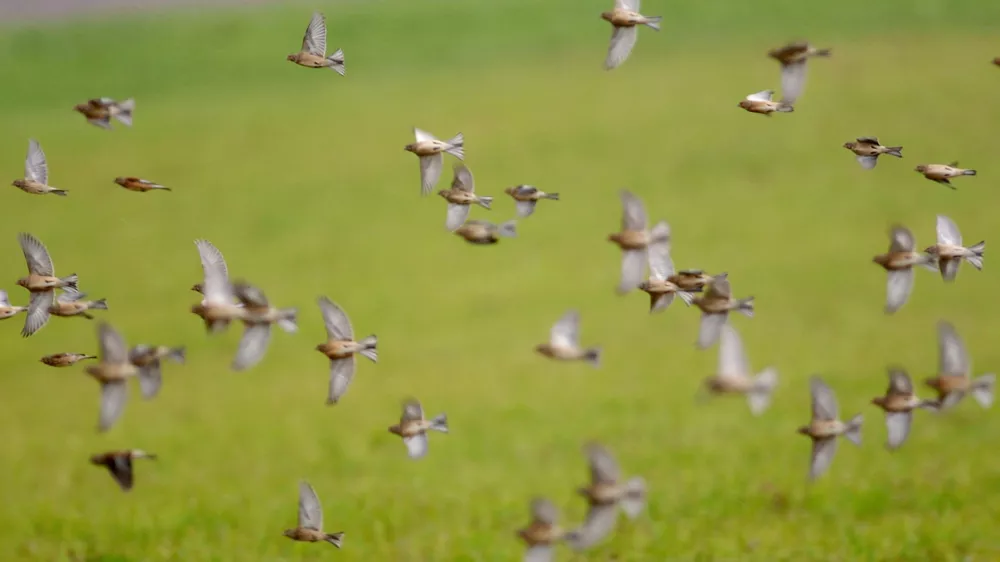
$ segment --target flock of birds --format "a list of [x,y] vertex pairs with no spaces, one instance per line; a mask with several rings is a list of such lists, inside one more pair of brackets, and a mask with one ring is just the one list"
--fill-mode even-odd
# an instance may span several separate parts
[[[770,366],[754,376],[737,331],[727,322],[730,311],[754,316],[753,297],[733,298],[727,273],[709,274],[698,269],[675,270],[671,257],[671,230],[666,220],[651,226],[642,200],[623,188],[621,229],[607,238],[622,250],[619,295],[639,288],[650,296],[650,313],[663,312],[677,297],[702,311],[696,346],[703,350],[719,342],[718,370],[704,382],[710,394],[743,394],[753,415],[764,412],[779,378]],[[541,496],[530,501],[531,523],[517,532],[527,545],[526,562],[551,561],[555,544],[563,540],[579,551],[603,541],[614,529],[619,509],[632,519],[641,513],[646,503],[646,481],[640,476],[624,481],[610,451],[594,441],[584,446],[592,481],[578,490],[590,506],[584,523],[572,531],[559,526],[556,506]],[[260,362],[268,347],[273,325],[289,333],[297,332],[297,309],[274,307],[260,289],[244,281],[231,281],[223,254],[207,240],[196,240],[204,279],[191,288],[204,298],[191,307],[211,335],[224,331],[235,321],[245,327],[231,369],[242,372]],[[871,402],[885,411],[889,449],[900,447],[908,437],[915,409],[946,411],[970,393],[984,408],[993,404],[994,373],[971,379],[970,358],[955,328],[945,320],[938,324],[939,374],[925,382],[938,394],[934,399],[917,398],[909,375],[900,367],[889,367],[889,388]],[[128,394],[127,381],[137,378],[143,398],[154,399],[162,384],[162,361],[185,362],[185,347],[141,344],[129,348],[121,334],[103,321],[97,328],[100,356],[67,352],[44,356],[41,363],[64,368],[88,359],[99,359],[84,370],[102,386],[98,430],[107,431],[121,417]],[[446,142],[414,127],[415,141],[403,148],[419,157],[421,195],[429,195],[441,178],[444,153],[457,158],[451,187],[437,192],[447,203],[446,228],[470,243],[488,245],[516,235],[515,219],[500,224],[468,218],[473,204],[489,210],[494,198],[476,194],[472,172],[464,165],[464,138],[460,132]],[[109,308],[105,299],[89,300],[79,289],[79,275],[57,276],[48,249],[36,236],[21,232],[19,239],[29,273],[15,283],[30,292],[29,306],[12,306],[6,292],[0,290],[0,320],[26,313],[22,337],[38,333],[53,316],[94,318],[92,312]],[[908,228],[893,226],[889,251],[872,259],[888,272],[885,313],[893,314],[904,305],[912,290],[916,265],[939,272],[945,281],[954,281],[962,260],[982,270],[985,241],[965,248],[958,226],[945,215],[937,216],[937,243],[920,252]],[[357,354],[377,363],[377,336],[357,339],[350,318],[340,306],[324,296],[318,298],[328,338],[316,347],[331,363],[327,404],[336,404],[346,393],[355,375]],[[810,378],[812,421],[797,431],[813,440],[808,479],[816,479],[830,467],[840,436],[860,445],[862,414],[842,422],[834,391],[818,375]],[[795,42],[768,52],[781,66],[782,99],[774,102],[772,89],[748,95],[738,106],[749,112],[767,115],[792,112],[804,88],[808,59],[831,56],[831,49],[818,49],[806,42]],[[604,67],[610,71],[623,63],[633,50],[640,25],[658,30],[661,18],[639,14],[639,0],[616,0],[614,9],[600,15],[614,27]],[[580,314],[571,309],[552,326],[548,341],[535,346],[538,353],[554,360],[600,363],[601,348],[580,346]],[[404,401],[401,419],[388,430],[401,438],[411,459],[421,459],[428,451],[428,431],[449,432],[446,414],[427,419],[419,400]],[[344,533],[324,531],[322,508],[312,485],[300,482],[298,524],[283,534],[294,540],[342,545]],[[345,75],[344,51],[327,55],[325,18],[318,12],[311,16],[300,50],[286,59],[307,68],[326,68]],[[131,127],[136,101],[99,98],[74,106],[91,124],[110,130],[112,119]],[[11,184],[30,194],[68,195],[67,191],[49,185],[46,156],[37,140],[30,141],[24,176]],[[157,457],[136,448],[92,455],[91,463],[105,467],[124,491],[134,487],[133,460]],[[864,169],[874,169],[881,154],[902,158],[902,146],[883,146],[876,137],[862,137],[844,144]],[[540,200],[559,200],[559,193],[546,193],[529,184],[504,189],[515,202],[518,219],[531,216]],[[918,165],[915,169],[929,179],[954,189],[950,179],[977,174],[954,163]],[[115,183],[133,192],[171,189],[139,177],[117,177]]]

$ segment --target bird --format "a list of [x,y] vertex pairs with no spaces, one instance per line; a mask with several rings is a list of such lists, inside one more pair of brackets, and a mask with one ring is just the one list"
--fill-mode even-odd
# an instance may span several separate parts
[[341,75],[345,76],[345,60],[343,50],[337,49],[332,55],[326,56],[327,42],[327,32],[324,15],[318,12],[313,12],[303,38],[301,50],[297,53],[287,55],[287,60],[304,67],[311,68],[329,68]]
[[65,317],[80,316],[92,321],[95,317],[87,311],[94,310],[108,310],[106,299],[90,300],[84,300],[87,294],[74,289],[66,288],[56,299],[54,303],[50,306],[48,311],[52,316]]
[[194,242],[198,248],[203,270],[204,282],[191,288],[204,294],[204,299],[199,303],[191,307],[191,312],[202,318],[209,333],[217,333],[225,330],[233,320],[242,319],[245,313],[243,304],[235,302],[236,296],[233,288],[228,279],[228,273],[225,261],[220,251],[207,240],[199,239]]
[[244,325],[244,332],[241,338],[236,355],[231,365],[233,371],[243,371],[257,364],[264,356],[269,346],[272,325],[276,324],[286,333],[294,333],[298,330],[297,323],[297,308],[278,308],[271,306],[265,294],[258,288],[243,281],[239,281],[232,284],[233,291],[243,305],[240,319]]
[[993,58],[993,64],[997,66],[1000,66],[1000,56]]
[[100,353],[100,362],[86,366],[85,371],[101,384],[101,400],[99,420],[99,430],[103,432],[108,430],[122,414],[128,395],[126,380],[139,374],[138,369],[129,362],[128,348],[123,337],[109,323],[101,322],[97,328]]
[[920,399],[914,393],[911,379],[904,369],[900,367],[893,366],[888,368],[889,378],[889,384],[883,396],[872,398],[871,403],[884,410],[888,434],[887,447],[891,450],[897,449],[904,443],[910,431],[913,410],[919,408],[934,410],[938,409],[937,401]]
[[87,121],[96,126],[109,130],[111,129],[110,120],[114,118],[126,126],[131,127],[133,123],[133,115],[136,105],[135,100],[131,98],[118,102],[108,97],[92,98],[85,103],[74,105],[74,110],[85,116]]
[[751,413],[756,416],[762,414],[770,404],[772,394],[778,382],[778,372],[772,367],[766,367],[754,377],[741,339],[735,328],[728,324],[724,324],[721,329],[717,371],[715,375],[704,380],[703,386],[709,393],[717,395],[728,394],[745,394]]
[[705,286],[712,281],[713,277],[702,270],[689,269],[679,271],[672,275],[668,276],[667,281],[677,286],[680,290],[691,293],[702,292]]
[[310,542],[327,542],[339,549],[343,546],[344,532],[327,533],[323,529],[323,517],[322,508],[318,497],[312,486],[307,482],[301,481],[299,487],[298,518],[297,527],[285,530],[283,535],[295,541]]
[[498,243],[501,237],[513,238],[516,237],[516,220],[510,220],[498,225],[488,221],[482,220],[469,220],[452,232],[461,237],[471,244],[480,245],[490,245]]
[[549,193],[542,191],[535,187],[530,185],[524,184],[505,188],[504,192],[510,196],[515,200],[516,211],[519,218],[525,218],[533,214],[538,201],[544,199],[554,200],[558,201],[560,197],[559,193]]
[[118,177],[113,182],[128,190],[138,192],[145,192],[157,190],[172,191],[171,187],[166,187],[151,181],[132,176]]
[[964,176],[977,176],[977,171],[973,169],[967,169],[959,168],[959,161],[954,161],[947,165],[939,164],[922,164],[915,167],[915,171],[923,175],[927,179],[943,185],[953,190],[957,190],[949,179]]
[[798,432],[812,439],[812,450],[808,480],[813,481],[828,470],[837,449],[837,437],[844,437],[856,445],[861,446],[862,414],[858,414],[845,424],[839,418],[839,409],[835,394],[819,376],[813,375],[810,379],[811,405],[812,414],[810,424],[799,428]]
[[647,253],[650,275],[649,279],[640,283],[638,288],[648,294],[650,298],[650,313],[660,312],[670,306],[676,294],[689,306],[693,301],[694,295],[681,289],[678,285],[668,280],[675,275],[674,265],[670,255],[671,248],[669,238],[667,242],[649,245]]
[[157,460],[158,456],[138,449],[129,450],[113,451],[92,455],[90,461],[93,465],[106,467],[113,478],[123,491],[128,492],[134,487],[134,476],[133,461],[142,458],[153,460]]
[[648,217],[643,201],[626,189],[620,189],[619,194],[622,206],[621,228],[619,232],[608,235],[608,240],[618,246],[622,250],[621,273],[620,281],[616,289],[617,294],[624,294],[638,287],[643,280],[647,259],[647,248],[652,245],[659,245],[661,253],[663,245],[670,242],[670,229],[666,221],[659,221],[652,229],[648,229]]
[[8,319],[22,312],[27,312],[29,308],[25,306],[15,306],[11,305],[7,291],[3,290],[0,290],[0,320]]
[[601,347],[581,348],[579,341],[580,317],[577,310],[569,310],[552,326],[548,342],[536,345],[535,350],[542,355],[552,359],[564,361],[585,361],[596,367],[600,367]]
[[443,163],[443,153],[448,153],[460,160],[464,160],[464,138],[461,132],[446,142],[439,140],[429,133],[414,126],[413,130],[416,142],[405,145],[404,150],[413,153],[419,158],[421,182],[421,196],[427,196],[440,179]]
[[925,253],[935,258],[943,280],[949,282],[956,278],[960,264],[963,259],[978,270],[982,270],[985,241],[981,241],[969,247],[964,247],[961,233],[956,223],[946,215],[937,215],[936,230],[938,243],[925,249]]
[[18,279],[16,284],[30,291],[30,299],[24,326],[21,333],[24,338],[30,336],[40,329],[48,322],[50,315],[49,310],[55,301],[55,289],[62,288],[77,289],[78,277],[75,273],[68,276],[61,278],[55,276],[54,264],[47,249],[43,243],[29,233],[20,233],[18,237],[27,265],[29,274],[25,277]]
[[807,74],[807,60],[812,57],[830,57],[832,53],[830,48],[820,49],[815,47],[804,41],[797,41],[769,50],[768,56],[778,61],[781,66],[781,85],[783,97],[782,103],[792,106],[799,99],[804,91]]
[[887,253],[874,256],[872,261],[885,269],[888,275],[885,314],[892,314],[899,310],[907,301],[912,291],[914,280],[913,267],[918,265],[936,271],[934,256],[924,253],[915,252],[916,243],[912,233],[909,229],[901,225],[894,225],[890,231],[891,244]]
[[882,146],[876,137],[858,137],[855,142],[847,142],[843,144],[844,148],[852,151],[856,156],[857,161],[863,169],[869,170],[875,168],[878,161],[878,157],[882,154],[886,154],[901,158],[903,157],[901,153],[903,146],[898,146],[890,147]]
[[992,373],[982,375],[974,380],[971,377],[971,360],[964,343],[951,323],[943,320],[937,323],[939,357],[938,372],[936,376],[925,380],[925,384],[935,390],[938,395],[937,402],[938,410],[943,411],[951,408],[958,404],[967,393],[971,394],[982,407],[988,408],[992,405],[996,375]]
[[774,112],[785,113],[794,112],[794,107],[784,100],[777,102],[773,101],[774,89],[767,89],[747,95],[744,100],[739,102],[738,107],[742,108],[748,112],[761,114],[770,117]]
[[129,351],[129,360],[132,365],[139,369],[139,384],[144,399],[151,399],[157,395],[162,385],[161,363],[163,359],[169,359],[179,364],[184,364],[186,356],[185,346],[173,347],[160,345],[156,346],[144,344],[138,344]]
[[531,521],[528,526],[518,530],[517,534],[527,546],[523,562],[551,562],[553,558],[553,547],[566,536],[566,532],[557,523],[559,516],[558,510],[552,502],[545,498],[537,497],[531,500],[530,507]]
[[409,458],[415,460],[423,458],[428,450],[428,442],[427,431],[431,430],[446,433],[450,432],[446,414],[443,413],[429,420],[424,417],[424,413],[421,403],[417,400],[412,398],[406,400],[403,404],[403,410],[399,423],[389,427],[387,431],[401,437],[407,449]]
[[80,361],[88,359],[96,359],[97,356],[88,354],[63,352],[44,356],[39,360],[44,364],[54,367],[66,367],[71,366]]
[[586,499],[589,507],[585,521],[580,527],[568,533],[566,539],[572,548],[578,551],[590,548],[605,538],[613,529],[617,521],[619,507],[630,520],[636,518],[645,507],[647,495],[647,485],[642,477],[636,476],[622,483],[618,464],[605,447],[595,442],[589,442],[584,446],[583,451],[588,460],[591,483],[587,486],[578,488],[577,493]]
[[27,193],[40,195],[50,193],[62,196],[68,196],[68,190],[54,188],[48,185],[48,171],[46,155],[37,140],[29,138],[29,146],[25,164],[25,178],[13,180],[12,185]]
[[644,25],[659,32],[662,16],[645,16],[639,13],[641,0],[615,0],[614,10],[602,12],[601,18],[607,21],[613,26],[613,30],[607,55],[604,64],[605,70],[611,70],[617,68],[628,58],[636,43],[638,31],[637,26]]
[[316,350],[328,357],[330,362],[330,375],[327,405],[336,404],[347,391],[356,371],[356,363],[355,354],[360,354],[377,364],[377,336],[373,334],[359,341],[354,341],[354,333],[351,321],[345,311],[338,305],[325,296],[320,296],[317,301],[322,314],[327,336],[327,341],[316,346]]
[[470,170],[463,164],[457,163],[454,167],[454,177],[450,188],[446,190],[439,190],[438,194],[448,202],[446,228],[450,231],[454,231],[465,223],[469,214],[471,204],[476,204],[490,211],[493,197],[475,195],[474,179]]
[[724,272],[713,276],[702,295],[696,297],[691,301],[702,311],[698,339],[695,345],[700,349],[706,349],[715,343],[719,338],[723,326],[727,324],[729,311],[737,311],[752,319],[754,315],[754,296],[738,299],[732,297],[728,274]]

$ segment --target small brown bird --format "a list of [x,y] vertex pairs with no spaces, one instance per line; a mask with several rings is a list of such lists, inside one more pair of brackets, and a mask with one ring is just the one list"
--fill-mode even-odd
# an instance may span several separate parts
[[95,317],[87,311],[94,310],[109,310],[105,299],[100,299],[92,301],[88,300],[84,300],[87,294],[71,288],[65,288],[62,294],[58,296],[53,304],[49,307],[48,311],[51,315],[61,317],[67,317],[80,316],[92,321]]
[[495,244],[499,242],[500,237],[506,237],[511,238],[516,237],[516,220],[510,220],[498,225],[488,221],[480,220],[468,220],[461,226],[453,231],[456,235],[463,237],[468,243],[479,245],[488,245]]
[[24,326],[21,333],[24,338],[33,334],[43,327],[48,321],[50,316],[49,310],[55,301],[55,289],[60,288],[77,289],[78,277],[75,273],[63,278],[56,277],[53,262],[47,249],[43,243],[29,233],[21,233],[17,236],[28,267],[29,275],[18,280],[16,284],[30,291],[30,299]]
[[132,449],[130,450],[114,451],[93,455],[90,459],[91,464],[106,467],[116,482],[125,493],[133,488],[134,480],[133,461],[142,458],[153,460],[157,460],[157,455],[148,453],[138,449]]
[[789,43],[782,47],[772,49],[768,52],[768,56],[778,61],[781,66],[781,85],[783,97],[782,103],[791,106],[800,98],[804,91],[807,74],[807,60],[812,57],[829,57],[832,53],[831,49],[819,49],[803,41]]
[[299,486],[298,521],[296,528],[285,530],[283,535],[296,541],[309,542],[328,542],[339,549],[342,547],[344,532],[328,533],[323,530],[323,516],[321,504],[315,491],[308,482],[302,481]]
[[0,320],[8,319],[19,313],[28,311],[28,307],[22,306],[14,306],[10,304],[8,293],[4,290],[0,290]]
[[888,433],[887,448],[895,449],[902,445],[909,433],[912,422],[912,413],[914,409],[921,408],[936,411],[938,407],[936,401],[920,399],[914,393],[912,382],[906,371],[898,367],[890,367],[888,371],[889,375],[889,384],[884,396],[873,398],[871,402],[885,411],[885,416]]
[[559,193],[548,193],[540,190],[533,186],[524,184],[506,188],[504,192],[512,197],[516,202],[516,210],[519,218],[525,218],[533,214],[537,202],[542,199],[559,200]]
[[523,562],[551,562],[553,558],[553,548],[557,543],[565,538],[566,534],[564,530],[557,525],[559,514],[558,510],[548,499],[537,497],[532,500],[530,505],[531,521],[529,525],[517,531],[517,535],[525,542],[528,547],[523,558]]
[[611,70],[621,65],[629,56],[637,41],[638,30],[636,26],[644,25],[656,31],[660,31],[661,16],[645,16],[639,13],[641,0],[615,0],[614,10],[602,12],[601,18],[610,23],[614,28],[604,66],[605,70]]
[[622,249],[621,274],[620,282],[616,290],[618,294],[624,294],[638,287],[643,280],[647,261],[648,247],[659,246],[657,251],[662,253],[664,245],[670,242],[670,229],[666,221],[660,221],[652,229],[648,229],[648,217],[643,201],[626,189],[621,189],[619,194],[622,205],[621,231],[608,235],[608,240]]
[[738,106],[749,112],[761,114],[768,116],[775,112],[794,112],[794,107],[788,104],[784,101],[778,102],[773,101],[774,90],[769,89],[747,95],[745,99],[739,102]]
[[590,548],[605,538],[613,529],[617,521],[619,507],[630,520],[636,518],[646,505],[647,489],[645,480],[641,477],[635,476],[622,484],[618,464],[607,450],[599,444],[591,442],[584,446],[584,453],[587,457],[590,468],[591,482],[588,486],[578,488],[577,493],[587,499],[589,507],[585,522],[577,529],[567,534],[566,539],[573,548],[578,551]]
[[313,68],[329,68],[341,75],[345,75],[345,60],[343,50],[337,49],[332,55],[326,56],[327,42],[327,32],[324,15],[318,12],[314,12],[307,27],[300,52],[287,55],[287,60],[304,67]]
[[839,409],[835,394],[822,379],[815,375],[810,378],[811,404],[812,418],[810,424],[799,428],[797,432],[812,439],[812,450],[809,475],[809,480],[813,481],[828,470],[837,449],[837,437],[845,437],[857,446],[861,445],[862,414],[857,414],[846,424],[839,419]]
[[915,171],[922,174],[927,179],[936,182],[954,190],[957,190],[949,180],[961,176],[977,176],[977,170],[959,168],[957,160],[947,165],[939,164],[924,164],[916,166]]
[[90,99],[85,103],[75,105],[74,110],[84,115],[89,123],[105,129],[111,130],[110,121],[112,117],[127,126],[131,127],[133,122],[133,114],[135,107],[135,101],[132,97],[120,102],[107,97]]
[[45,194],[50,193],[62,196],[68,196],[67,190],[54,188],[48,185],[48,176],[47,159],[39,143],[34,139],[29,139],[29,148],[25,163],[25,174],[23,179],[15,179],[11,184],[27,193],[34,194]]
[[490,211],[493,197],[475,195],[474,179],[470,170],[463,164],[454,164],[454,177],[450,188],[446,190],[439,190],[438,194],[448,202],[446,228],[450,231],[454,231],[465,223],[469,214],[471,204],[476,204]]
[[712,281],[713,276],[709,275],[702,270],[681,270],[668,277],[667,281],[677,286],[683,291],[691,293],[702,292],[705,286]]
[[[638,288],[648,294],[650,298],[650,313],[660,312],[670,306],[676,294],[689,306],[693,301],[694,295],[681,289],[677,284],[668,280],[676,275],[670,252],[670,243],[668,238],[667,242],[650,245],[647,250],[650,275],[649,279],[640,283]],[[667,231],[669,237],[669,226]]]
[[912,268],[918,265],[936,271],[934,256],[914,251],[916,243],[911,231],[904,226],[896,225],[890,231],[891,243],[887,253],[875,256],[872,261],[885,269],[888,274],[885,314],[893,314],[906,303],[912,290],[914,282],[914,273]]
[[745,394],[752,415],[760,415],[769,406],[772,394],[778,382],[778,372],[772,367],[767,367],[754,377],[741,339],[735,328],[725,323],[721,328],[717,373],[713,376],[705,379],[703,388],[713,395],[732,394]]
[[539,353],[549,358],[564,361],[571,361],[580,360],[585,361],[596,367],[600,366],[601,347],[582,348],[579,342],[580,320],[579,313],[575,310],[569,310],[551,327],[549,342],[536,345],[535,350]]
[[985,374],[972,381],[971,376],[971,360],[962,340],[951,323],[944,321],[939,321],[938,328],[939,363],[938,374],[934,377],[926,379],[925,383],[938,393],[937,406],[939,410],[947,410],[956,405],[970,392],[983,408],[988,408],[992,405],[996,378],[994,373]]
[[409,458],[416,460],[425,456],[428,450],[428,442],[427,431],[432,430],[444,433],[449,432],[446,413],[442,413],[430,420],[425,419],[423,409],[419,401],[415,399],[409,399],[403,403],[403,411],[399,423],[388,428],[389,432],[401,437],[407,449]]
[[721,273],[712,277],[703,295],[695,297],[692,301],[702,312],[698,338],[696,346],[700,349],[706,349],[715,343],[719,338],[722,327],[727,323],[729,311],[737,311],[752,319],[754,313],[754,296],[738,299],[733,299],[727,273]]
[[460,160],[464,160],[464,138],[461,132],[446,142],[439,140],[429,133],[418,128],[413,128],[416,142],[405,145],[404,150],[413,153],[419,158],[421,181],[421,196],[427,196],[440,179],[443,163],[443,153],[451,154]]
[[1000,57],[997,57],[992,60],[993,64],[997,66],[1000,66]]
[[182,365],[185,361],[185,350],[183,346],[173,348],[166,346],[155,346],[140,344],[133,347],[129,352],[129,360],[132,365],[139,369],[139,382],[143,397],[148,400],[156,396],[162,385],[161,360],[170,359]]
[[297,333],[297,307],[280,309],[270,305],[266,296],[260,289],[240,280],[232,285],[233,291],[243,305],[241,319],[244,325],[244,332],[231,368],[235,371],[243,371],[257,364],[264,356],[269,346],[272,325],[276,324],[287,333]]
[[224,259],[220,251],[208,241],[201,239],[194,241],[198,249],[203,271],[204,280],[202,284],[196,285],[191,289],[204,294],[204,298],[199,304],[191,306],[191,312],[202,318],[209,333],[217,333],[225,330],[233,320],[238,320],[244,318],[245,312],[243,303],[237,303],[234,290],[228,279],[228,270]]
[[113,182],[128,190],[138,192],[146,192],[156,190],[172,191],[171,188],[143,179],[136,177],[129,176],[127,177],[117,177]]
[[982,270],[985,241],[980,242],[968,248],[964,247],[961,233],[956,223],[945,215],[937,215],[936,230],[937,234],[937,244],[929,247],[924,251],[936,259],[943,281],[953,281],[957,275],[960,263],[963,259],[969,263],[978,270]]
[[71,353],[66,352],[62,353],[58,353],[45,356],[40,359],[40,362],[53,367],[66,367],[71,366],[80,361],[87,359],[96,359],[98,356],[79,353]]
[[373,334],[357,342],[354,341],[354,331],[349,317],[341,307],[324,296],[317,299],[322,314],[327,335],[327,341],[316,346],[316,350],[324,354],[330,361],[330,376],[327,405],[336,404],[347,391],[356,371],[356,363],[355,354],[360,354],[377,364],[377,337]]
[[878,161],[878,157],[882,154],[886,154],[902,158],[901,152],[904,147],[898,146],[892,147],[882,146],[876,137],[858,137],[855,142],[847,142],[843,144],[844,148],[852,151],[856,156],[857,161],[863,169],[869,170],[875,168]]
[[101,384],[101,401],[99,421],[99,428],[101,432],[108,430],[122,414],[128,395],[126,380],[139,374],[138,369],[129,362],[128,348],[123,337],[109,324],[102,322],[97,327],[100,352],[100,363],[88,365],[84,370]]

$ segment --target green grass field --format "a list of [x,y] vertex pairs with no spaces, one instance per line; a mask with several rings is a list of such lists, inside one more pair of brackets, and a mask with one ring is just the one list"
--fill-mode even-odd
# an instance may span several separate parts
[[[120,19],[5,28],[0,37],[0,152],[5,182],[21,176],[29,137],[39,139],[48,156],[51,184],[71,191],[68,198],[32,197],[7,186],[0,225],[0,286],[20,305],[28,295],[13,283],[25,270],[15,234],[28,230],[47,244],[60,274],[79,273],[83,291],[110,301],[103,314],[130,341],[189,346],[186,366],[165,365],[163,392],[147,403],[134,391],[121,421],[107,434],[97,434],[98,388],[80,367],[58,370],[37,362],[46,353],[96,350],[95,321],[56,318],[29,340],[18,337],[23,317],[2,322],[0,405],[0,559],[6,561],[518,561],[523,549],[513,532],[526,522],[532,495],[551,497],[569,526],[583,519],[586,504],[573,491],[588,478],[581,444],[597,438],[615,453],[625,475],[642,474],[650,484],[649,510],[600,547],[581,555],[561,547],[558,560],[690,561],[1000,561],[1000,458],[995,453],[998,417],[969,400],[944,417],[918,411],[907,445],[889,454],[881,412],[868,401],[885,390],[887,364],[903,364],[918,382],[936,369],[936,320],[952,320],[973,356],[976,374],[1000,368],[996,336],[1000,266],[988,258],[983,273],[964,265],[955,285],[920,270],[910,302],[894,316],[884,317],[885,275],[869,258],[887,248],[886,228],[896,220],[911,227],[921,248],[932,242],[938,212],[956,219],[968,243],[996,240],[1000,69],[992,66],[1000,6],[974,0],[711,3],[644,2],[643,13],[666,16],[661,34],[644,28],[630,60],[612,73],[601,69],[610,33],[599,0],[325,2],[233,11],[165,12]],[[717,350],[694,349],[699,313],[678,302],[662,315],[649,316],[644,293],[615,296],[620,254],[604,237],[618,227],[622,186],[642,197],[652,218],[671,222],[676,266],[729,272],[736,296],[756,295],[757,317],[734,317],[755,369],[774,364],[782,377],[770,411],[755,419],[739,397],[695,404],[699,384],[716,369]],[[479,194],[496,196],[493,211],[474,209],[471,216],[499,222],[515,216],[504,187],[525,182],[563,195],[519,224],[519,237],[491,247],[470,246],[444,229],[445,202],[420,196],[417,158],[403,151],[415,125],[446,139],[461,130]],[[208,238],[224,252],[232,276],[253,281],[278,305],[300,307],[300,333],[276,333],[265,361],[244,374],[228,370],[241,330],[210,338],[188,309],[199,297],[188,288],[201,277],[195,238]],[[807,376],[819,372],[838,393],[842,414],[865,413],[864,446],[842,444],[829,474],[807,487],[808,442],[794,430],[809,419]],[[379,364],[362,359],[352,389],[338,406],[325,407],[328,361],[312,348],[326,337],[315,299],[325,294],[347,309],[358,335],[379,335]],[[809,85],[795,112],[766,118],[735,107],[745,94],[779,85],[777,64],[763,56],[767,49],[799,36],[835,50],[832,58],[811,63]],[[583,343],[604,346],[603,367],[549,362],[531,350],[569,307],[581,310]],[[429,457],[414,463],[387,427],[398,419],[401,398],[420,397],[429,415],[447,411],[452,433],[431,435]],[[297,481],[310,480],[323,502],[328,531],[346,531],[344,550],[286,540],[280,533],[295,524]],[[330,46],[346,52],[347,76],[298,68],[283,59],[297,49],[312,9],[327,13]],[[71,106],[94,96],[136,97],[135,127],[108,132],[86,124]],[[131,446],[158,453],[159,462],[138,462],[136,489],[123,495],[104,470],[87,464],[91,453]],[[903,160],[883,158],[875,171],[863,171],[841,144],[863,134],[905,147]],[[955,160],[980,172],[951,191],[920,178],[914,165]],[[111,183],[118,175],[137,175],[174,187],[173,193],[131,193]],[[450,181],[450,156],[440,186]]]

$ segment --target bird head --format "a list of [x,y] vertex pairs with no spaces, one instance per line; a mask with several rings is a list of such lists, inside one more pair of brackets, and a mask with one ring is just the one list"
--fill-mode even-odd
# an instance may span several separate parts
[[797,429],[797,433],[805,435],[809,435],[810,431],[808,430],[811,429],[807,426],[802,426]]
[[508,187],[504,189],[504,193],[512,196],[515,191],[515,187]]
[[298,55],[296,54],[289,54],[288,56],[287,54],[286,60],[290,61],[295,62],[297,61]]
[[126,182],[124,177],[116,177],[113,182],[119,185],[124,186]]
[[73,109],[78,112],[82,113],[86,113],[89,106],[86,104],[76,104]]
[[751,107],[751,103],[750,100],[742,100],[738,105],[738,107],[745,109],[749,109]]
[[295,530],[293,529],[287,529],[283,531],[283,536],[284,536],[292,538],[295,536]]
[[416,147],[416,143],[411,143],[404,146],[404,150],[410,152],[415,152]]
[[24,186],[24,181],[20,179],[17,179],[13,181],[11,185],[20,188]]
[[925,171],[927,167],[926,165],[919,165],[915,167],[915,171],[922,173],[925,172]]
[[440,196],[444,198],[447,198],[448,192],[447,190],[438,190],[437,193]]
[[613,17],[613,12],[611,11],[605,11],[601,13],[601,19],[611,22]]
[[191,288],[191,290],[199,293],[203,294],[204,288],[204,284],[202,283],[195,283]]
[[847,142],[843,144],[843,147],[847,149],[852,149],[855,147],[856,143],[852,142]]

